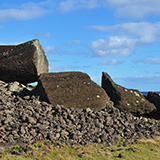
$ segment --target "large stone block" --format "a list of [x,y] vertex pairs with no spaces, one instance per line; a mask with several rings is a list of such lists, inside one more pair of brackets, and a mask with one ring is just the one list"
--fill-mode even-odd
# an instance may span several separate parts
[[114,103],[115,107],[116,107],[122,111],[125,111],[130,112],[135,115],[138,116],[144,115],[148,115],[153,111],[156,109],[154,105],[148,101],[145,97],[140,91],[132,89],[128,89],[116,84],[107,73],[103,72],[102,79],[102,86],[110,98]]
[[160,112],[160,94],[156,92],[148,92],[147,97],[148,100],[156,106],[157,110],[159,110]]
[[103,88],[102,88],[91,80],[89,76],[87,74],[79,72],[62,72],[60,73],[55,73],[41,74],[36,91],[39,95],[40,94],[42,99],[52,104],[53,105],[63,105],[67,108],[72,108],[70,107],[77,108],[89,108],[97,110],[99,110],[105,107],[108,102],[109,104],[109,98]]
[[48,61],[46,57],[43,49],[39,42],[40,41],[36,39],[19,45],[7,46],[0,46],[0,79],[6,82],[12,82],[17,81],[21,83],[25,84],[33,82],[38,81],[38,77],[41,73],[45,73],[48,72]]

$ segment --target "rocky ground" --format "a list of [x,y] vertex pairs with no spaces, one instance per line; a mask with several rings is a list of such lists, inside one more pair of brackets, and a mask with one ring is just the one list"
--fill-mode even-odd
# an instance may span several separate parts
[[[81,143],[79,144],[96,143],[103,143],[109,145],[116,143],[122,140],[127,142],[127,140],[137,139],[145,137],[148,138],[152,138],[160,136],[160,124],[157,120],[141,117],[134,117],[132,114],[120,111],[112,105],[108,105],[103,109],[99,111],[94,111],[89,108],[85,109],[73,109],[75,108],[68,109],[64,107],[59,105],[53,106],[45,102],[40,101],[38,97],[29,94],[30,92],[28,88],[17,83],[5,83],[0,80],[0,146],[12,144],[25,144],[34,143],[38,140],[48,139],[53,143],[60,144],[64,143],[69,144],[74,144]],[[24,89],[27,95],[23,95],[22,89]]]

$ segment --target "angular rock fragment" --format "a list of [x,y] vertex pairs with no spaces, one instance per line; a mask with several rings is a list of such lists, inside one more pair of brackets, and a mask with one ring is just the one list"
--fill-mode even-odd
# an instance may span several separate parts
[[130,112],[135,115],[137,116],[146,115],[150,114],[150,113],[156,109],[154,105],[148,101],[140,91],[131,89],[128,89],[116,84],[107,73],[103,72],[102,79],[102,86],[110,98],[114,103],[115,107],[116,107],[122,111],[125,111]]
[[103,89],[91,80],[89,76],[87,74],[79,72],[63,72],[59,73],[51,73],[41,74],[40,78],[39,79],[38,85],[36,89],[37,90],[36,92],[41,95],[42,99],[46,100],[46,101],[51,103],[52,105],[56,105],[58,104],[63,105],[67,108],[72,108],[70,107],[77,108],[90,108],[94,109],[99,110],[105,107],[108,102],[109,104],[109,98]]
[[156,92],[148,92],[147,99],[156,106],[157,110],[159,110],[160,112],[160,94]]
[[13,46],[0,46],[0,80],[2,80],[6,82],[12,82],[17,81],[21,83],[25,84],[33,82],[38,81],[38,76],[42,73],[47,73],[48,71],[48,61],[46,57],[43,49],[41,45],[40,44],[38,39],[34,39],[36,40],[29,41],[25,43]]

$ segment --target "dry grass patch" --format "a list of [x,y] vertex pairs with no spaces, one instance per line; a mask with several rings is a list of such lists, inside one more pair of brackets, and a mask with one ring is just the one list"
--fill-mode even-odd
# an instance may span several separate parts
[[142,139],[137,141],[137,143],[131,144],[124,147],[123,145],[114,145],[110,146],[99,144],[89,144],[84,146],[82,145],[69,146],[65,145],[62,146],[56,145],[51,144],[48,142],[43,141],[35,143],[32,147],[32,150],[27,152],[27,153],[22,152],[20,155],[12,155],[9,151],[5,153],[0,155],[2,160],[117,160],[121,159],[126,160],[159,160],[160,154],[159,149],[160,151],[160,137],[154,140],[152,139]]

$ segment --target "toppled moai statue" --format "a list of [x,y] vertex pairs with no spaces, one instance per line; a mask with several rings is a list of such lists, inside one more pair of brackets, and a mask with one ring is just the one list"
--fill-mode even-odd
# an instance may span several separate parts
[[41,45],[40,44],[38,39],[34,39],[36,40],[29,41],[25,43],[17,45],[6,45],[0,46],[0,80],[7,82],[12,82],[17,81],[21,83],[25,84],[33,82],[38,81],[38,78],[41,73],[47,73],[48,71],[48,61],[45,55],[45,53]]
[[159,110],[160,113],[160,94],[156,92],[148,92],[147,97],[148,100],[156,106],[157,110]]
[[51,73],[41,74],[40,78],[39,79],[38,85],[36,89],[36,92],[41,95],[42,99],[52,104],[53,105],[63,105],[67,108],[72,108],[70,107],[77,108],[89,108],[97,110],[99,110],[106,107],[106,104],[109,103],[109,98],[104,89],[100,87],[100,86],[93,82],[87,74],[79,72],[63,72],[59,73]]
[[103,72],[102,79],[102,86],[110,98],[114,103],[115,107],[116,107],[122,111],[125,111],[130,112],[136,116],[147,115],[148,115],[153,111],[156,109],[154,105],[148,101],[145,97],[140,91],[132,89],[128,89],[116,84],[107,73]]

